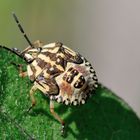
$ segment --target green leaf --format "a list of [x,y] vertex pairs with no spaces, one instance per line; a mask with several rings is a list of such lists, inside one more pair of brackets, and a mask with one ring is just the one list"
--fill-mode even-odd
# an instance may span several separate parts
[[11,62],[26,65],[22,60],[10,52],[1,48],[0,49],[0,139],[25,139],[36,139],[59,140],[64,140],[62,139],[73,140],[77,139],[80,140],[140,140],[140,120],[129,106],[123,100],[118,97],[108,89],[100,85],[96,91],[96,94],[89,99],[85,105],[78,106],[76,107],[55,103],[56,108],[56,112],[65,120],[66,124],[66,134],[62,137],[60,131],[61,126],[58,121],[54,119],[49,110],[49,100],[42,93],[38,91],[35,96],[37,101],[37,104],[31,112],[27,114],[27,111],[31,104],[29,96],[29,91],[32,85],[28,78],[20,78],[18,75],[18,71],[15,66],[11,64]]

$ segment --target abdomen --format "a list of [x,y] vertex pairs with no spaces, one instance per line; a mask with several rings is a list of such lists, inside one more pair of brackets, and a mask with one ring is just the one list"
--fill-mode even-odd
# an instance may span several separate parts
[[55,78],[57,85],[58,83],[59,89],[59,95],[55,96],[55,100],[58,102],[61,102],[67,104],[65,105],[71,104],[73,105],[84,104],[89,96],[91,95],[91,91],[96,89],[97,85],[97,79],[96,74],[90,63],[86,61],[87,60],[83,58],[84,61],[81,65],[68,62],[65,72],[61,74]]

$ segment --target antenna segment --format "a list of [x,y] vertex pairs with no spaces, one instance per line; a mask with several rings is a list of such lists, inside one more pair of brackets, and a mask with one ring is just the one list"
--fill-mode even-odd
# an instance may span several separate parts
[[12,13],[13,16],[21,32],[31,47],[34,48],[33,44],[31,42],[24,31],[16,15],[14,14],[16,13]]

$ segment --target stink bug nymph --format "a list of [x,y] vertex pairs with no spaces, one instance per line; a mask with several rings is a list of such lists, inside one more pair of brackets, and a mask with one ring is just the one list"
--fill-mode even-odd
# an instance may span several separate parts
[[25,50],[21,51],[20,51],[16,48],[10,49],[4,46],[0,46],[1,47],[6,49],[17,55],[23,59],[24,59],[27,64],[27,70],[26,72],[22,71],[22,69],[21,65],[17,65],[19,66],[19,76],[22,77],[28,76],[31,81],[32,81],[33,85],[30,91],[30,96],[32,104],[28,111],[29,111],[35,106],[36,102],[34,95],[35,91],[38,89],[50,99],[50,111],[55,118],[61,123],[62,127],[62,134],[64,130],[64,122],[54,110],[54,101],[68,105],[72,105],[77,106],[75,105],[85,104],[85,103],[89,96],[93,94],[98,85],[98,82],[96,74],[91,64],[82,56],[59,42],[47,44],[48,45],[43,45],[43,43],[39,41],[35,41],[35,43],[31,43],[31,42],[25,33],[18,19],[14,13],[13,12],[13,16],[20,30],[23,34],[29,45]]

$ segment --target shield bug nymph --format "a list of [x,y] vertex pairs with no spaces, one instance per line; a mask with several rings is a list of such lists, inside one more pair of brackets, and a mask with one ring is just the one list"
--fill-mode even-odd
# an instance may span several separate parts
[[32,43],[31,42],[25,33],[16,15],[13,13],[14,18],[17,23],[20,30],[23,34],[29,45],[25,50],[21,51],[16,48],[10,49],[4,46],[0,46],[1,47],[6,49],[17,55],[23,59],[24,59],[27,64],[27,71],[23,72],[21,65],[17,65],[19,66],[19,75],[22,77],[28,76],[31,81],[32,81],[33,85],[30,91],[30,96],[32,104],[28,111],[29,111],[35,106],[36,102],[34,95],[34,94],[37,89],[41,91],[41,92],[49,97],[50,101],[50,111],[55,118],[62,124],[62,134],[64,130],[64,122],[54,110],[54,103],[52,102],[56,101],[59,103],[63,103],[67,105],[72,105],[77,106],[75,105],[85,104],[85,103],[89,96],[93,94],[98,85],[98,82],[96,74],[92,66],[84,57],[67,47],[61,43],[60,42],[52,43],[45,45],[41,42],[39,40]]

